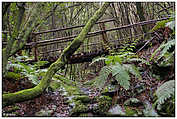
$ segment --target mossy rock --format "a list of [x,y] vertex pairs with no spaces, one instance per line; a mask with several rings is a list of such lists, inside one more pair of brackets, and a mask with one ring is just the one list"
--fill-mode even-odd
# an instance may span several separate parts
[[118,104],[110,108],[107,114],[107,116],[125,116],[125,113],[121,106],[119,106]]
[[63,86],[68,93],[69,96],[73,95],[77,95],[82,94],[80,91],[80,89],[75,86],[70,86],[62,83],[61,85]]
[[79,100],[83,103],[88,103],[92,100],[88,97],[90,96],[83,95],[82,96],[78,96],[73,99],[77,101],[78,100]]
[[71,116],[77,116],[81,113],[85,113],[89,111],[89,107],[86,105],[84,105],[81,101],[77,101],[76,100],[75,105],[71,112]]
[[23,78],[19,73],[9,72],[6,73],[8,74],[4,77],[7,79],[13,79],[17,80]]
[[136,98],[131,98],[127,99],[124,103],[124,106],[129,106],[133,107],[144,106],[144,104]]
[[70,80],[64,77],[59,75],[55,75],[52,80],[51,82],[53,83],[50,83],[50,87],[55,91],[56,90],[60,88],[58,87],[63,87],[66,91],[69,96],[74,95],[76,95],[81,94],[80,89],[77,87],[72,84],[74,84],[73,81]]
[[125,110],[126,114],[126,116],[138,116],[138,112],[134,109],[130,108],[132,107],[126,106],[125,107],[126,112]]
[[101,96],[96,98],[98,104],[96,104],[98,105],[93,108],[93,112],[100,115],[105,115],[109,109],[112,103],[112,98],[108,96]]

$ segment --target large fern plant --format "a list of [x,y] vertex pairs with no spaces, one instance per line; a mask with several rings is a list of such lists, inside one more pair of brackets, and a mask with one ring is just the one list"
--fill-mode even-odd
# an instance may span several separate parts
[[157,106],[157,109],[160,110],[162,105],[165,103],[167,103],[165,102],[171,98],[174,98],[175,94],[175,80],[171,80],[169,81],[168,81],[163,84],[157,89],[155,93],[157,97],[157,99],[154,105]]
[[43,74],[44,76],[44,74],[47,70],[38,69],[40,66],[46,63],[46,61],[38,61],[36,64],[32,65],[23,63],[20,61],[24,61],[24,60],[29,58],[26,56],[19,56],[17,57],[13,60],[10,62],[8,62],[7,66],[7,70],[15,73],[19,73],[23,75],[22,76],[26,77],[35,85],[37,85],[39,83],[39,79],[40,79]]
[[121,87],[122,87],[127,90],[129,89],[130,85],[130,78],[129,74],[131,73],[132,74],[137,78],[141,79],[141,78],[140,74],[138,70],[135,66],[136,65],[130,64],[124,64],[121,62],[125,61],[125,58],[120,55],[116,55],[114,56],[102,57],[94,60],[91,64],[92,65],[96,62],[102,60],[104,60],[106,64],[107,65],[103,67],[99,73],[99,75],[100,76],[96,77],[96,84],[99,88],[101,90],[107,85],[110,83],[110,80],[115,79]]
[[162,21],[157,24],[152,30],[154,31],[154,29],[157,30],[158,28],[162,28],[167,27],[169,28],[174,32],[168,35],[170,36],[168,40],[163,42],[160,46],[160,47],[155,50],[155,51],[151,56],[150,61],[152,61],[156,63],[160,66],[160,65],[162,66],[166,66],[173,63],[174,61],[173,62],[175,51],[174,52],[175,47],[174,49],[175,45],[175,21],[172,17],[171,19]]
[[[160,46],[160,47],[156,49],[154,53],[151,55],[151,59],[150,60],[155,62],[157,62],[155,63],[160,62],[159,65],[163,65],[164,63],[164,66],[166,62],[166,65],[169,61],[169,63],[173,63],[171,61],[173,57],[175,52],[174,53],[174,49],[172,52],[169,52],[170,48],[174,47],[175,45],[175,39],[171,39],[173,40],[169,40],[167,43],[163,42]],[[159,55],[157,55],[158,53],[159,51]]]

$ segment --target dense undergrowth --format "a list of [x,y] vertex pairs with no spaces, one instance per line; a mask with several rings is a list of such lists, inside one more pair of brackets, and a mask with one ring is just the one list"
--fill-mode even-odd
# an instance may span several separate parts
[[[133,51],[135,47],[130,47],[129,51],[125,50],[120,53],[114,53],[107,56],[96,58],[89,65],[91,66],[103,61],[106,65],[101,68],[100,72],[91,79],[84,79],[86,80],[78,79],[73,81],[69,79],[69,75],[65,75],[65,72],[61,70],[56,73],[52,79],[48,88],[42,95],[35,99],[26,102],[33,105],[33,107],[27,107],[24,102],[15,104],[14,105],[3,108],[3,116],[25,116],[36,116],[59,116],[60,110],[65,107],[66,114],[60,115],[61,116],[175,116],[175,88],[174,67],[175,59],[174,61],[175,49],[175,31],[174,19],[164,22],[158,22],[153,30],[169,28],[172,32],[165,33],[164,39],[156,44],[140,51],[141,52],[135,53]],[[45,74],[48,68],[42,69],[40,68],[49,62],[44,61],[40,61],[29,64],[30,57],[26,56],[16,56],[15,58],[9,59],[7,67],[8,72],[6,77],[3,77],[3,94],[33,87],[37,85]],[[34,111],[26,112],[30,109]],[[63,104],[59,104],[60,101]],[[43,99],[47,98],[47,100]]]

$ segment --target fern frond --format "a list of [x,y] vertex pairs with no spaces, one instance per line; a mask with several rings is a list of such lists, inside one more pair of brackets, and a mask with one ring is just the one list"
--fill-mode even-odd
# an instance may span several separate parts
[[139,71],[136,67],[135,65],[131,64],[123,64],[123,66],[125,69],[126,70],[130,73],[134,75],[136,78],[141,79],[142,79],[142,78]]
[[171,66],[174,62],[174,57],[175,51],[171,52],[173,53],[168,54],[168,57],[163,60],[160,64],[159,66],[161,67],[161,66],[165,67],[166,66]]
[[29,59],[31,59],[27,56],[18,56],[15,58],[17,62],[23,61]]
[[24,68],[22,65],[18,64],[14,64],[8,63],[7,66],[7,70],[10,70],[8,69],[13,68],[17,70],[20,70]]
[[98,89],[102,89],[104,86],[110,73],[112,72],[112,68],[109,66],[104,66],[101,70],[98,77],[96,77],[96,85],[100,88]]
[[98,58],[96,58],[88,65],[90,66],[94,65],[96,62],[108,60],[108,58],[102,57]]
[[38,76],[26,73],[25,71],[24,74],[27,78],[28,76],[28,78],[33,84],[37,85],[40,81],[38,80]]
[[164,53],[167,53],[170,48],[175,45],[175,40],[174,39],[169,41],[165,44],[164,43],[164,47],[162,51],[161,52],[160,56],[158,56],[158,59],[156,60],[158,60],[166,54]]
[[36,70],[31,66],[27,65],[23,63],[18,63],[23,66],[25,72],[31,73],[29,72],[34,72]]
[[152,61],[152,60],[156,54],[156,53],[162,49],[163,49],[158,57],[158,60],[166,54],[164,53],[167,53],[169,49],[170,48],[175,45],[175,39],[171,40],[166,43],[165,42],[165,41],[161,44],[159,48],[157,48],[153,54],[151,56],[150,61]]
[[116,79],[121,86],[127,90],[129,89],[130,83],[129,82],[130,78],[128,72],[125,70],[124,69],[121,65],[122,64],[116,63],[116,65],[112,66],[112,75],[115,76]]
[[156,102],[154,103],[160,105],[164,103],[166,100],[175,95],[175,80],[171,80],[169,81],[168,81],[163,84],[156,90],[156,94],[158,98]]
[[118,82],[124,89],[128,90],[130,86],[130,81],[129,83],[130,78],[128,74],[125,70],[122,70],[119,72],[120,73],[116,75],[116,79]]

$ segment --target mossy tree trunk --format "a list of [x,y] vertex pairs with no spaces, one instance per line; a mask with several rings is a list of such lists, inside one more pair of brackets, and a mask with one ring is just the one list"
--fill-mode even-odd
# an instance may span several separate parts
[[[3,77],[5,77],[6,73],[6,67],[8,62],[8,58],[10,57],[23,48],[26,42],[32,31],[35,27],[35,26],[38,22],[37,21],[39,17],[37,17],[38,13],[39,5],[41,4],[36,4],[35,8],[31,10],[32,15],[31,16],[29,20],[27,21],[26,25],[24,25],[23,20],[24,15],[25,11],[25,3],[18,3],[18,9],[19,9],[17,13],[17,18],[9,22],[14,22],[15,24],[12,29],[9,30],[9,39],[7,39],[7,45],[2,51],[2,65]],[[13,4],[15,4],[14,2]],[[25,26],[22,26],[23,25]]]
[[87,34],[95,23],[99,20],[99,19],[104,13],[109,5],[109,3],[105,2],[102,7],[91,17],[85,26],[80,33],[67,48],[65,48],[59,59],[50,66],[44,77],[36,87],[29,89],[24,90],[14,93],[3,94],[3,107],[14,103],[23,101],[27,100],[32,99],[40,95],[48,86],[50,82],[50,81],[55,73],[59,70],[64,68],[69,58],[80,46],[83,42]]

